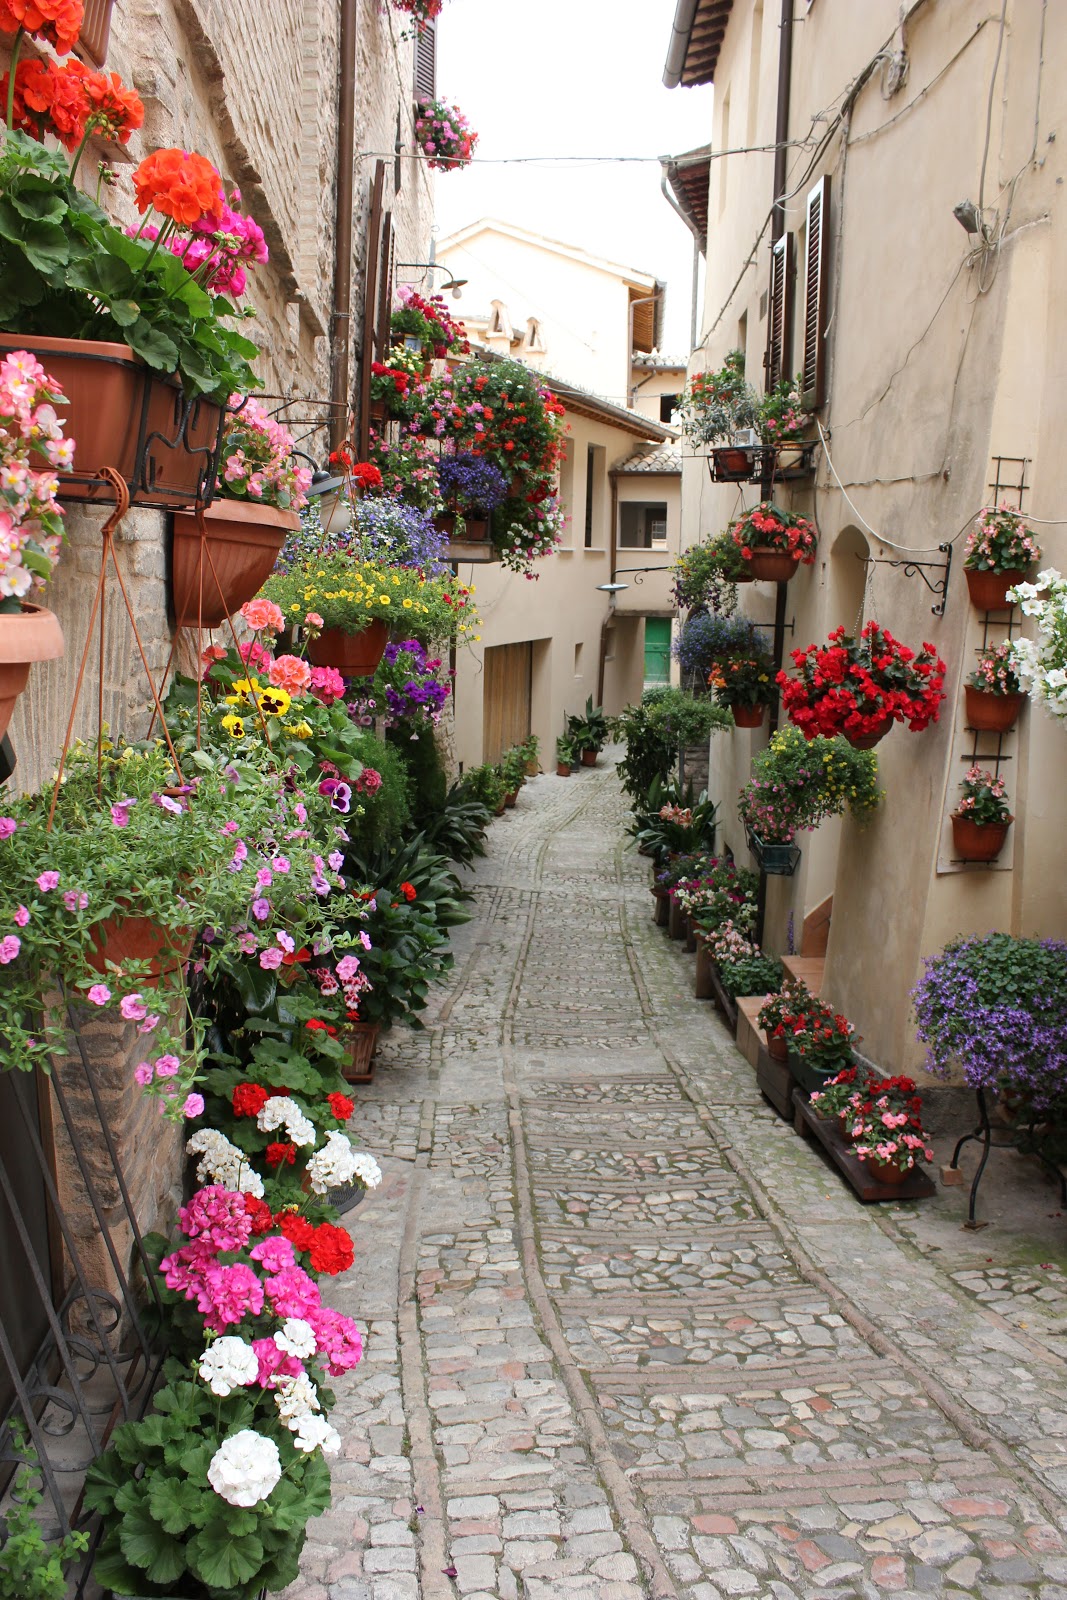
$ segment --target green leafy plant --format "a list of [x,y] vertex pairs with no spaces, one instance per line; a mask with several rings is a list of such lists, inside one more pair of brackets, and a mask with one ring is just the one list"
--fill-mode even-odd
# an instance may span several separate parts
[[711,854],[714,849],[718,808],[703,790],[695,799],[691,783],[683,790],[677,785],[664,785],[657,779],[650,788],[645,811],[636,813],[631,829],[638,844],[659,863],[671,854]]
[[728,441],[737,430],[757,427],[759,419],[759,401],[754,390],[745,377],[745,358],[743,350],[737,349],[728,353],[720,369],[693,375],[688,381],[679,409],[683,429],[689,442],[695,445],[709,445]]
[[583,713],[567,715],[567,732],[576,749],[580,752],[590,750],[599,752],[607,741],[609,734],[609,725],[601,707],[594,707],[591,695],[587,700]]
[[347,550],[300,558],[284,573],[275,573],[265,584],[261,595],[281,608],[289,627],[302,625],[309,613],[322,617],[322,626],[350,633],[360,632],[376,620],[410,630],[414,636],[433,640],[464,637],[474,632],[478,619],[468,590],[451,578],[428,578],[415,567],[392,567],[376,563],[356,564]]
[[429,819],[424,829],[426,841],[451,860],[465,866],[470,866],[476,857],[485,855],[485,835],[492,816],[490,808],[470,790],[465,778],[461,778],[448,789],[440,810]]
[[777,991],[784,975],[781,960],[758,953],[732,962],[723,963],[718,970],[723,989],[732,997],[767,994]]
[[709,542],[692,546],[681,554],[671,569],[674,597],[678,606],[693,609],[706,606],[724,616],[732,615],[737,605],[737,583],[750,580],[748,567],[729,531],[725,531]]
[[574,741],[570,736],[564,735],[557,738],[556,743],[557,764],[573,766],[578,756],[578,751]]
[[480,802],[491,812],[495,812],[505,797],[507,791],[504,787],[503,780],[497,767],[487,763],[469,770],[464,776],[463,781],[466,791],[474,798]]
[[813,830],[823,819],[849,811],[861,821],[868,817],[883,797],[877,785],[877,759],[872,751],[855,750],[844,737],[806,739],[800,729],[791,725],[775,733],[769,745],[752,760],[752,778],[741,791],[737,810],[747,829],[765,842],[791,842],[798,830]]
[[626,754],[616,767],[624,788],[635,802],[642,803],[655,779],[665,783],[683,748],[705,742],[713,730],[728,730],[732,725],[731,713],[707,697],[698,698],[678,688],[664,687],[646,690],[639,704],[629,706],[609,721],[612,735],[626,743]]
[[526,781],[526,759],[521,746],[515,746],[505,752],[499,764],[500,773],[505,786],[505,793],[511,795],[518,791]]
[[14,1421],[8,1424],[12,1446],[24,1463],[16,1474],[8,1508],[1,1519],[6,1530],[0,1550],[0,1600],[63,1600],[68,1590],[63,1567],[89,1548],[89,1534],[76,1531],[59,1540],[46,1542],[36,1512],[44,1498],[37,1456],[21,1423]]

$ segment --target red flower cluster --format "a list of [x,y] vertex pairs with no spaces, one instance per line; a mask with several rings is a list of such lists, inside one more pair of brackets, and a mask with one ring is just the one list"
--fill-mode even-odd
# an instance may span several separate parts
[[232,1106],[236,1117],[256,1117],[271,1095],[263,1086],[253,1083],[244,1083],[236,1086],[232,1094]]
[[873,620],[864,627],[858,640],[846,635],[843,625],[831,634],[826,645],[791,652],[798,677],[781,672],[777,678],[788,717],[809,738],[841,734],[853,741],[874,734],[889,721],[906,722],[911,731],[921,731],[938,720],[946,666],[931,644],[924,642],[918,654],[900,643]]
[[741,517],[730,530],[731,536],[745,560],[750,559],[754,551],[794,556],[801,564],[814,564],[817,543],[817,532],[814,525],[805,518],[783,510],[770,502],[764,502]]
[[[13,102],[13,126],[40,140],[50,133],[69,151],[75,151],[87,134],[95,132],[126,144],[134,131],[143,125],[144,107],[138,95],[124,86],[117,74],[93,71],[75,58],[61,64],[50,60],[24,59],[16,67]],[[0,96],[6,104],[10,74],[0,79]]]
[[417,899],[417,894],[413,885],[409,882],[403,882],[400,886],[400,890],[408,904],[413,902]]
[[283,1142],[273,1142],[268,1144],[265,1154],[265,1158],[269,1167],[276,1168],[284,1164],[295,1165],[297,1146],[289,1140]]
[[275,1220],[281,1232],[293,1244],[295,1251],[308,1253],[313,1270],[328,1275],[336,1275],[346,1270],[353,1264],[354,1254],[351,1238],[345,1230],[330,1223],[323,1223],[316,1227],[305,1216],[293,1211],[278,1212]]
[[222,211],[225,201],[221,178],[210,162],[198,154],[175,148],[164,148],[156,151],[142,161],[133,174],[133,183],[138,210],[143,213],[152,208],[187,228]]
[[411,376],[403,370],[391,367],[379,361],[374,361],[372,365],[372,375],[374,379],[383,380],[377,384],[372,384],[372,397],[379,399],[390,399],[388,391],[391,386],[397,396],[406,395],[411,383]]
[[383,481],[381,472],[377,466],[369,462],[356,462],[350,469],[350,474],[355,485],[364,490],[376,490],[382,488]]
[[77,41],[82,26],[84,11],[82,0],[0,0],[0,32],[15,34],[20,28],[45,40],[52,45],[60,55],[67,54]]
[[335,1092],[327,1095],[327,1100],[333,1115],[336,1119],[343,1122],[349,1120],[355,1109],[354,1101],[342,1094]]
[[249,1193],[245,1192],[244,1197],[245,1208],[252,1221],[252,1235],[262,1235],[271,1231],[275,1225],[275,1219],[267,1203]]
[[328,1037],[337,1037],[337,1029],[333,1026],[322,1021],[322,1020],[312,1018],[305,1025],[306,1030],[315,1032],[322,1031],[326,1033]]

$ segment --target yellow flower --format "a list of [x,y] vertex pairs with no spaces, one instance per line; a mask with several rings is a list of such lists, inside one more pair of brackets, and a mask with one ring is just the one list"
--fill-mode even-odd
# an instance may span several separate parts
[[226,697],[226,704],[234,705],[247,703],[260,692],[260,687],[256,678],[235,681],[232,686],[233,694]]
[[291,696],[282,688],[270,687],[263,690],[257,697],[257,703],[259,707],[265,714],[273,716],[285,716],[291,708]]
[[386,594],[381,594],[379,597],[380,604],[385,605],[389,605],[391,602],[391,597]]
[[285,731],[293,737],[301,739],[305,739],[311,736],[313,731],[312,726],[305,721],[301,721],[294,724],[284,724]]
[[245,726],[242,718],[232,713],[221,718],[221,725],[229,734],[231,738],[236,739],[242,738],[245,734]]
[[411,609],[413,606],[413,601],[409,598],[404,598],[402,605],[404,609]]

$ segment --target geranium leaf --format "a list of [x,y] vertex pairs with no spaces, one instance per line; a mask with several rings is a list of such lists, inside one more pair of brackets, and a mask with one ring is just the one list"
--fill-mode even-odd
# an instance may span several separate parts
[[186,1551],[189,1567],[205,1586],[216,1589],[231,1589],[251,1582],[261,1569],[265,1556],[262,1541],[252,1534],[235,1535],[226,1521],[216,1518],[189,1542]]
[[213,1513],[212,1495],[200,1490],[188,1479],[170,1477],[156,1471],[151,1476],[148,1495],[148,1505],[153,1516],[167,1534],[183,1534],[192,1523],[202,1527]]
[[152,1582],[161,1586],[174,1583],[187,1568],[185,1547],[176,1539],[164,1531],[145,1506],[125,1514],[119,1530],[119,1541],[123,1554],[132,1565],[143,1570]]

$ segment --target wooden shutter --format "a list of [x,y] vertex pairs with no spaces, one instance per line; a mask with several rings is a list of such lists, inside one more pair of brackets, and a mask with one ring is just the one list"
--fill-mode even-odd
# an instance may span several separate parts
[[765,359],[767,391],[772,390],[784,376],[789,374],[792,357],[792,331],[795,275],[795,235],[786,232],[772,247],[769,298],[768,343]]
[[803,345],[803,379],[802,402],[804,409],[814,411],[824,403],[826,376],[826,334],[828,307],[829,228],[830,218],[830,178],[825,174],[808,194]]
[[424,23],[416,34],[415,45],[415,60],[414,89],[416,102],[425,99],[432,100],[436,98],[437,27],[435,18]]
[[365,460],[369,447],[369,422],[371,371],[378,331],[381,297],[380,274],[382,251],[382,226],[386,163],[379,158],[375,165],[372,181],[370,206],[365,245],[366,251],[362,316],[359,428],[359,456]]
[[99,67],[104,63],[107,53],[113,0],[84,0],[84,16],[78,42],[78,54],[86,56],[95,65]]
[[396,241],[392,210],[383,213],[380,230],[377,309],[374,330],[374,346],[376,359],[385,360],[387,351],[391,343],[391,320],[394,292]]

